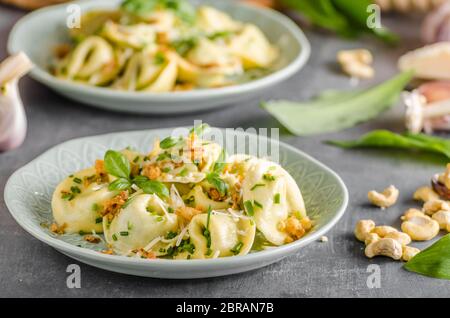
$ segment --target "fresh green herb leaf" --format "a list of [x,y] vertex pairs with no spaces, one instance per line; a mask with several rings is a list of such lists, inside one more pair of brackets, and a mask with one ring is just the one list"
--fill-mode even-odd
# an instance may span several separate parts
[[72,193],[66,192],[62,192],[61,197],[64,200],[72,201],[71,200],[76,196]]
[[71,192],[75,194],[77,194],[81,193],[81,192],[80,188],[76,186],[72,186],[71,188]]
[[263,187],[267,185],[262,183],[258,183],[256,184],[249,190],[253,191],[257,188],[259,187]]
[[131,184],[130,180],[129,180],[125,178],[118,178],[109,184],[108,189],[108,190],[113,191],[121,191],[130,188]]
[[207,212],[207,221],[206,228],[209,230],[210,221],[212,210],[211,206],[209,206]]
[[165,63],[166,62],[166,58],[164,54],[161,52],[157,52],[154,57],[154,61],[153,61],[155,65],[161,65]]
[[225,195],[226,194],[228,189],[228,185],[225,181],[220,178],[219,174],[215,172],[212,172],[207,175],[207,181],[217,189],[221,195]]
[[76,177],[76,178],[73,179],[73,182],[80,184],[82,183],[82,180],[81,179]]
[[354,126],[360,123],[374,118],[384,111],[391,107],[397,100],[402,90],[412,77],[412,72],[408,71],[400,74],[389,80],[374,87],[360,91],[357,93],[352,92],[334,93],[333,99],[328,96],[308,102],[300,103],[285,101],[272,101],[264,103],[261,106],[265,109],[293,134],[300,135],[310,135],[337,131]]
[[166,185],[163,183],[159,181],[154,180],[150,180],[147,178],[143,176],[139,176],[139,178],[137,177],[133,179],[133,183],[135,183],[138,187],[142,189],[144,193],[151,194],[155,194],[159,196],[164,198],[169,197],[169,191]]
[[170,167],[166,167],[162,169],[162,172],[167,173],[171,171],[171,168]]
[[243,246],[243,243],[242,242],[238,242],[230,251],[235,255],[238,255],[240,252]]
[[279,204],[280,202],[280,193],[277,193],[275,194],[273,199],[275,204]]
[[130,175],[130,164],[128,160],[125,155],[120,152],[112,150],[108,150],[105,155],[104,159],[104,163],[106,171],[110,174],[116,177],[121,178],[128,179]]
[[156,160],[156,161],[160,161],[168,159],[170,160],[171,158],[170,154],[166,153],[168,152],[162,152],[164,153],[159,154]]
[[137,163],[139,161],[140,157],[138,156],[137,156],[133,159],[133,163]]
[[408,262],[404,266],[404,268],[410,271],[418,273],[424,275],[437,278],[450,280],[450,234],[447,234],[438,241],[426,249],[422,251],[415,256]]
[[96,217],[95,223],[97,224],[102,223],[103,218],[102,217],[98,217],[97,219]]
[[165,237],[167,239],[171,239],[175,238],[178,234],[177,232],[169,231]]
[[222,150],[214,165],[213,170],[213,171],[217,173],[221,173],[223,170],[226,164],[226,160],[227,154],[225,149],[222,149]]
[[112,234],[112,239],[115,241],[119,240],[118,239],[116,234]]
[[184,56],[191,50],[197,46],[198,42],[198,38],[194,37],[189,37],[191,38],[180,39],[172,42],[171,45],[177,52],[179,55]]
[[249,216],[253,216],[254,214],[254,209],[253,205],[251,201],[248,200],[244,202],[244,207],[246,211],[246,212]]
[[174,209],[172,207],[168,207],[168,213],[174,213]]
[[364,135],[359,139],[351,141],[327,141],[327,143],[336,146],[343,148],[367,148],[371,147],[376,148],[393,148],[424,151],[428,152],[441,154],[450,159],[450,140],[423,134],[413,134],[409,133],[403,134],[398,134],[385,130],[375,130]]
[[188,1],[184,0],[124,0],[121,5],[121,9],[122,9],[128,12],[139,16],[143,16],[155,10],[162,9],[167,9],[171,10],[181,19],[186,22],[190,24],[194,23],[196,17],[196,13],[195,9]]
[[120,234],[122,236],[128,236],[129,234],[129,232],[127,231],[121,231]]
[[223,39],[229,37],[233,34],[231,31],[218,31],[208,35],[207,38],[210,40],[214,41],[219,39]]
[[172,147],[178,144],[179,140],[172,137],[168,137],[164,139],[160,142],[160,147],[163,149],[167,149]]

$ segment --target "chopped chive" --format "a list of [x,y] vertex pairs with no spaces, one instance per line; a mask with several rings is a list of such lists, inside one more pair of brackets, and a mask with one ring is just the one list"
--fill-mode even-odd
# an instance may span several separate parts
[[120,234],[122,236],[128,236],[129,234],[129,232],[127,231],[121,231]]
[[244,207],[246,211],[249,216],[253,216],[254,214],[254,210],[253,205],[251,201],[248,200],[244,202]]
[[95,223],[97,224],[102,223],[103,218],[102,217],[98,217],[97,219],[96,217]]
[[171,239],[175,238],[178,234],[177,232],[169,231],[166,236],[165,238],[167,239]]
[[75,176],[72,174],[68,176],[71,178],[73,178]]
[[183,169],[179,172],[179,176],[183,177],[187,175],[188,174],[188,170],[189,169],[185,168]]
[[235,255],[239,254],[243,246],[243,243],[242,242],[238,242],[230,251]]
[[256,188],[265,186],[265,184],[259,183],[257,184],[255,184],[251,189],[251,191],[255,190]]
[[81,229],[78,233],[80,235],[84,235],[88,233],[82,230]]
[[63,192],[61,196],[62,199],[67,200],[69,201],[73,199],[74,197],[73,193],[65,192]]
[[212,249],[208,248],[205,255],[208,256],[210,256],[212,253],[213,252]]
[[80,188],[76,186],[72,186],[71,189],[72,193],[77,194],[81,193],[81,192]]
[[161,222],[165,219],[161,216],[159,216],[156,218],[157,222]]
[[280,202],[280,193],[276,193],[274,196],[274,200],[273,198],[275,204],[279,204]]
[[267,173],[263,175],[263,179],[267,181],[274,181],[276,180],[275,176],[274,176],[270,174]]
[[174,209],[172,207],[168,207],[168,213],[174,213]]
[[254,201],[254,205],[262,209],[263,207],[263,205],[257,201],[255,199]]
[[82,180],[81,179],[76,177],[76,178],[73,179],[73,182],[80,184],[82,183]]
[[118,235],[114,234],[113,233],[112,238],[115,242],[116,241],[118,240],[117,236]]
[[166,167],[162,169],[162,172],[167,173],[171,171],[171,168],[170,167]]
[[133,163],[137,163],[139,159],[139,156],[137,156],[133,159]]
[[133,224],[129,221],[128,220],[127,226],[128,230],[132,230],[133,228]]

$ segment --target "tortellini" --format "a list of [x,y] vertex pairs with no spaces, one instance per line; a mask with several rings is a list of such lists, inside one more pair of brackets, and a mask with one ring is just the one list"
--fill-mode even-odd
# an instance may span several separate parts
[[[250,251],[255,237],[255,224],[249,217],[241,218],[233,218],[231,215],[223,214],[219,212],[213,213],[210,216],[209,225],[208,223],[208,214],[201,214],[194,217],[189,225],[189,233],[191,238],[191,242],[195,245],[195,251],[192,257],[195,258],[224,257],[236,255],[245,255]],[[205,230],[208,226],[209,235],[205,236]]]
[[280,224],[286,220],[291,215],[301,218],[305,217],[306,215],[303,199],[299,189],[292,177],[280,166],[270,161],[260,159],[252,162],[247,172],[242,185],[243,193],[243,200],[252,206],[254,210],[254,218],[257,227],[262,233],[268,241],[275,245],[280,245],[284,244],[289,234],[280,229]]
[[143,194],[139,194],[130,199],[130,203],[113,219],[111,223],[105,222],[103,223],[106,242],[107,241],[116,253],[126,255],[134,250],[146,247],[151,241],[160,236],[164,236],[170,231],[176,231],[178,226],[177,215],[172,213],[168,213],[166,205],[157,195]]
[[58,225],[64,228],[65,232],[69,233],[88,232],[94,231],[101,234],[103,230],[101,215],[99,213],[99,208],[103,202],[117,195],[117,192],[108,190],[108,184],[94,182],[87,185],[83,184],[85,179],[96,175],[95,168],[88,168],[77,173],[63,180],[57,187],[52,198],[52,207],[54,219]]
[[99,11],[89,12],[82,16],[83,27],[79,30],[71,32],[72,41],[69,50],[58,50],[60,53],[51,69],[57,77],[90,85],[106,87],[118,90],[160,93],[174,91],[221,87],[243,83],[256,77],[255,72],[246,75],[246,71],[254,69],[258,71],[262,69],[269,71],[273,69],[279,53],[257,26],[237,21],[226,13],[209,6],[192,7],[186,2],[179,6],[196,13],[190,19],[186,19],[186,12],[179,14],[176,7],[167,4],[163,1],[147,11],[141,10],[136,14],[130,6],[125,5],[114,11]]
[[154,258],[183,259],[208,259],[212,258],[242,256],[268,246],[278,246],[297,240],[307,234],[313,224],[307,215],[300,189],[289,173],[276,163],[248,155],[239,154],[228,157],[225,150],[217,143],[204,139],[199,135],[208,125],[191,129],[187,136],[176,137],[172,136],[154,142],[152,150],[143,152],[129,148],[118,151],[108,149],[103,159],[97,159],[94,166],[77,172],[63,180],[56,188],[51,201],[55,222],[50,229],[58,234],[78,232],[87,241],[93,244],[92,235],[104,235],[105,253],[150,259]]

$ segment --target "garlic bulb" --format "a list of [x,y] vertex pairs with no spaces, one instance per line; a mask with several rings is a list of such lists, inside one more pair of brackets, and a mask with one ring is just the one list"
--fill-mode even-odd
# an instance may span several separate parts
[[421,34],[422,40],[427,44],[444,41],[450,41],[450,1],[445,1],[439,6],[434,10],[427,15],[424,20],[422,25]]
[[18,79],[24,75],[32,68],[32,64],[28,57],[23,53],[19,53],[4,60],[0,65],[0,151],[6,151],[18,147],[23,143],[26,133],[27,124],[26,117],[20,96],[18,90]]

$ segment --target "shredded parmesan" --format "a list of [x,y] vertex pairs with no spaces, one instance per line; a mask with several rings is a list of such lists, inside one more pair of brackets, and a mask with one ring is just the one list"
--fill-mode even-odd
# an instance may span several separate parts
[[184,227],[178,236],[178,238],[176,242],[175,246],[179,246],[180,245],[182,240],[183,240],[183,238],[186,233],[188,228],[186,226],[185,229]]
[[220,251],[218,250],[216,251],[215,252],[212,257],[213,258],[218,258],[220,255]]
[[146,246],[144,248],[145,251],[148,251],[155,245],[164,238],[160,236],[154,239]]

